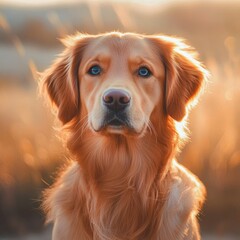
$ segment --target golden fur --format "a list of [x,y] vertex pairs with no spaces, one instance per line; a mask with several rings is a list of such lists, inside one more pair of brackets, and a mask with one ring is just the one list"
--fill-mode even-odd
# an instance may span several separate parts
[[[179,39],[163,36],[151,36],[128,33],[114,33],[91,35],[78,34],[63,40],[66,48],[53,65],[42,74],[42,82],[51,100],[56,107],[58,116],[67,134],[67,146],[74,159],[59,177],[53,187],[46,191],[45,196],[44,207],[48,215],[48,221],[54,221],[53,239],[62,240],[92,240],[163,240],[200,239],[197,216],[205,197],[205,188],[195,176],[174,160],[175,153],[181,140],[176,125],[180,122],[184,123],[187,113],[200,90],[208,73],[196,59],[193,51]],[[130,127],[114,128],[110,126],[102,127],[105,110],[101,103],[104,90],[113,88],[126,90],[131,96],[131,103],[127,112]],[[146,79],[141,77],[136,73],[141,66],[147,67],[151,71],[152,75]],[[87,69],[96,64],[101,66],[102,73],[97,76],[90,75]]]

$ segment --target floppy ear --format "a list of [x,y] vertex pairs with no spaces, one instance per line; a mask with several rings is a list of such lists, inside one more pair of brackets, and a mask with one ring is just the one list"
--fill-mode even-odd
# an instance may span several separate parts
[[196,53],[188,46],[184,44],[182,40],[174,38],[162,36],[162,37],[155,38],[155,42],[157,41],[160,52],[165,69],[165,105],[166,113],[174,119],[178,121],[182,120],[186,114],[187,109],[191,106],[192,100],[195,100],[202,86],[208,75],[207,71],[196,58]]
[[58,117],[64,125],[65,124],[74,118],[78,114],[80,106],[78,70],[83,52],[84,48],[88,43],[89,39],[86,35],[77,35],[74,37],[69,37],[63,41],[66,48],[59,56],[53,64],[46,70],[41,74],[41,81],[43,89],[46,90],[52,102],[57,108],[58,113]]

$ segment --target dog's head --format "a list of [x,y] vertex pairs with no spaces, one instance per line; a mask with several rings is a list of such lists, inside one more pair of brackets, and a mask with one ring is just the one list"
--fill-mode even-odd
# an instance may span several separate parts
[[126,33],[110,33],[96,36],[79,34],[65,40],[66,49],[53,65],[42,74],[43,82],[52,101],[57,106],[59,119],[66,124],[77,118],[81,119],[88,118],[88,127],[93,131],[106,134],[134,134],[141,135],[153,121],[159,121],[163,118],[170,117],[177,121],[182,121],[190,104],[199,91],[206,76],[207,72],[196,59],[188,47],[181,41],[175,38],[160,36],[149,36]]

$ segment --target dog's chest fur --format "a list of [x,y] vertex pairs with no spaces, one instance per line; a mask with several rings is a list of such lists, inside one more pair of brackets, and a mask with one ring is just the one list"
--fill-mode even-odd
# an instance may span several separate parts
[[[51,216],[55,221],[59,218],[67,217],[66,221],[68,225],[68,234],[73,240],[82,239],[86,239],[104,240],[109,239],[113,240],[122,239],[149,239],[158,240],[167,239],[171,240],[178,239],[197,239],[200,237],[191,235],[191,227],[195,219],[201,199],[203,198],[204,190],[199,184],[195,177],[184,168],[173,162],[171,169],[171,173],[162,184],[168,183],[169,187],[164,186],[164,189],[172,189],[165,194],[165,198],[160,199],[160,191],[156,192],[156,188],[162,187],[156,186],[150,191],[152,195],[144,196],[130,186],[123,188],[116,188],[114,193],[108,189],[98,190],[89,187],[89,183],[86,182],[78,163],[73,163],[68,169],[59,181],[60,186],[50,194],[48,200],[52,210]],[[185,234],[180,234],[180,230],[185,226]]]

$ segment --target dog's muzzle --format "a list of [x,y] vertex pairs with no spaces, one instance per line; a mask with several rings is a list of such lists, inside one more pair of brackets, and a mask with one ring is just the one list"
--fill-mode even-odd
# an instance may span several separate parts
[[130,127],[130,124],[127,112],[129,107],[131,103],[131,98],[130,94],[126,91],[122,89],[109,89],[103,94],[102,101],[103,105],[105,106],[106,110],[104,118],[104,124],[103,122],[104,127],[108,126],[123,127],[123,126]]

